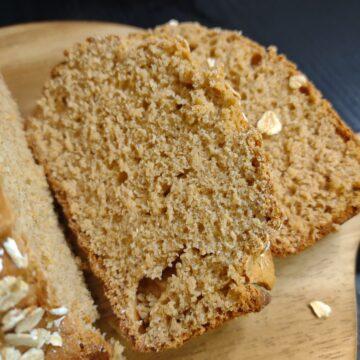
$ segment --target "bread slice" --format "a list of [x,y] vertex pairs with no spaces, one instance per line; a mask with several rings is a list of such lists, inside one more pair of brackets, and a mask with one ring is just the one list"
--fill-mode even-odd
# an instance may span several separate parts
[[222,71],[202,71],[191,58],[187,43],[180,39],[141,34],[122,38],[114,36],[100,39],[89,39],[66,53],[65,61],[53,70],[51,79],[45,86],[35,116],[28,120],[27,135],[36,157],[45,167],[48,178],[82,249],[86,252],[92,270],[102,281],[113,312],[117,328],[132,341],[136,349],[142,351],[156,351],[181,345],[185,340],[237,315],[261,310],[269,301],[268,291],[275,280],[271,255],[266,251],[280,221],[279,212],[274,202],[266,163],[262,150],[261,135],[243,118],[239,96],[225,83]]
[[4,359],[18,359],[19,352],[31,354],[37,359],[43,358],[50,359],[108,359],[111,351],[101,334],[91,326],[97,317],[96,309],[84,283],[83,277],[77,267],[76,260],[69,249],[55,214],[53,201],[42,168],[36,165],[26,141],[23,125],[17,107],[5,85],[2,77],[0,77],[0,247],[1,251],[0,294],[0,353]]
[[282,256],[299,252],[310,246],[330,232],[336,230],[337,226],[360,211],[360,147],[352,132],[342,121],[337,113],[308,79],[283,55],[278,55],[274,46],[267,49],[236,32],[216,29],[209,29],[196,23],[186,23],[180,24],[172,23],[155,29],[158,32],[181,36],[187,40],[194,56],[206,66],[223,67],[227,78],[241,97],[243,110],[251,123],[264,132],[264,144],[271,162],[271,173],[275,187],[276,197],[286,218],[278,237],[272,244],[272,253]]

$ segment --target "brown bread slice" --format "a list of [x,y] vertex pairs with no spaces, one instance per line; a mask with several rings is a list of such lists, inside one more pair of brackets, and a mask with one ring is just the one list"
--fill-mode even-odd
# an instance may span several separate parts
[[187,40],[194,56],[206,66],[223,66],[227,78],[241,97],[243,110],[251,123],[256,126],[264,114],[269,111],[274,112],[282,125],[282,131],[275,135],[264,134],[264,144],[271,162],[271,173],[275,187],[276,197],[286,218],[278,238],[272,243],[272,252],[277,255],[284,256],[298,252],[310,246],[330,232],[335,231],[337,226],[359,212],[360,206],[360,147],[352,132],[342,121],[339,116],[316,88],[298,70],[284,55],[278,55],[274,47],[265,48],[236,32],[217,29],[209,29],[196,23],[178,24],[158,27],[155,32],[179,35]]
[[136,349],[142,351],[155,351],[178,346],[192,336],[217,326],[227,319],[260,309],[270,301],[268,292],[274,281],[273,263],[268,249],[270,240],[279,224],[279,212],[274,203],[267,167],[262,150],[261,136],[242,116],[239,96],[225,83],[223,72],[203,71],[192,61],[187,43],[180,39],[141,34],[123,38],[113,36],[101,39],[91,39],[67,52],[65,61],[53,70],[51,79],[45,86],[37,111],[27,124],[27,134],[36,157],[45,167],[48,178],[82,249],[86,252],[92,271],[103,281],[105,292],[112,309],[117,328],[132,341]]
[[[46,359],[109,359],[111,351],[102,336],[91,324],[97,319],[97,312],[75,260],[67,244],[55,213],[53,202],[42,167],[36,165],[26,141],[23,123],[15,103],[12,99],[1,76],[0,77],[0,247],[3,251],[10,236],[14,240],[22,255],[27,257],[28,266],[22,268],[26,261],[17,265],[6,251],[0,258],[3,268],[0,274],[0,304],[4,302],[4,284],[10,278],[25,289],[24,296],[17,301],[8,309],[0,308],[0,353],[5,359],[12,358],[8,352],[27,351],[29,347],[13,346],[8,342],[9,334],[14,334],[14,327],[4,331],[3,326],[11,317],[8,312],[14,308],[21,309],[38,307],[45,310],[41,320],[34,328],[52,333],[58,332],[62,340],[62,346],[43,345],[41,349],[31,350],[39,353],[44,352]],[[60,307],[64,308],[57,316],[48,311]],[[59,320],[66,313],[65,318]]]

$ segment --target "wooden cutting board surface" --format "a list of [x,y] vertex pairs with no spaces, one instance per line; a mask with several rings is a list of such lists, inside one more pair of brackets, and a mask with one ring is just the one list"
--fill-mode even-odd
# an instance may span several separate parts
[[[192,340],[180,349],[168,351],[161,354],[136,354],[127,348],[126,353],[128,359],[186,359],[203,360],[220,359],[225,360],[242,359],[354,359],[356,355],[356,311],[355,288],[355,259],[360,237],[360,217],[358,216],[342,225],[338,233],[329,236],[321,241],[314,247],[297,256],[286,259],[276,260],[277,283],[272,293],[272,303],[262,312],[231,321],[219,329]],[[80,41],[89,36],[111,34],[109,33],[125,34],[136,29],[123,25],[92,22],[47,22],[29,24],[0,28],[0,68],[11,91],[18,102],[23,115],[27,116],[31,111],[40,93],[43,82],[48,77],[50,68],[62,59],[63,50],[75,42]],[[332,307],[333,313],[329,319],[322,320],[315,317],[307,305],[313,300],[322,300]]]

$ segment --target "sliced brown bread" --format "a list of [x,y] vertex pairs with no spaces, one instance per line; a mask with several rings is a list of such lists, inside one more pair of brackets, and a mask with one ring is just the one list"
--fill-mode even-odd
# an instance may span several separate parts
[[339,116],[308,79],[283,55],[278,55],[274,47],[265,48],[236,32],[217,29],[209,29],[196,23],[188,23],[178,24],[173,22],[155,29],[158,32],[179,35],[187,40],[194,56],[206,66],[215,68],[219,66],[224,68],[226,76],[236,91],[240,93],[243,110],[251,123],[259,128],[264,133],[264,144],[271,162],[271,173],[275,187],[276,195],[286,219],[278,237],[272,245],[272,251],[277,255],[283,256],[301,251],[337,228],[336,227],[360,211],[360,147],[352,132],[342,121]]
[[36,165],[26,141],[23,123],[16,106],[0,76],[0,257],[0,353],[3,359],[19,359],[21,353],[28,353],[26,359],[73,359],[108,359],[111,351],[102,336],[91,324],[97,319],[96,309],[84,283],[83,277],[77,267],[76,261],[67,244],[55,214],[53,202],[42,167]]
[[274,281],[273,263],[268,249],[270,240],[279,226],[279,213],[274,201],[266,162],[262,150],[261,135],[243,118],[239,96],[226,84],[222,71],[202,71],[191,58],[190,50],[184,40],[163,36],[141,34],[123,38],[113,36],[101,39],[91,39],[67,52],[65,60],[52,71],[52,78],[45,86],[36,113],[27,123],[28,138],[36,157],[45,167],[48,178],[82,249],[86,252],[93,272],[103,281],[105,292],[112,309],[117,328],[132,341],[136,349],[142,351],[155,351],[178,346],[193,335],[200,334],[235,316],[260,310],[270,301],[268,292]]

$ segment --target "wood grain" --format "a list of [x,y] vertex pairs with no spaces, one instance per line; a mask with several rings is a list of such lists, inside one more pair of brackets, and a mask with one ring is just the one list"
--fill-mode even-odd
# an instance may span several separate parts
[[[224,360],[245,359],[354,359],[356,352],[355,258],[360,238],[360,217],[358,216],[344,224],[337,233],[327,237],[312,248],[299,255],[286,259],[276,260],[277,280],[271,304],[261,313],[228,322],[221,328],[193,340],[180,349],[158,354],[136,354],[127,348],[126,353],[128,359],[184,359],[205,360],[220,359]],[[20,25],[0,29],[0,69],[16,99],[24,116],[29,114],[39,96],[43,82],[48,76],[50,68],[62,59],[62,51],[73,43],[90,36],[114,33],[123,34],[136,29],[115,24],[88,22],[52,22]],[[317,319],[308,307],[311,300],[321,300],[329,304],[333,310],[332,316],[325,320]]]

